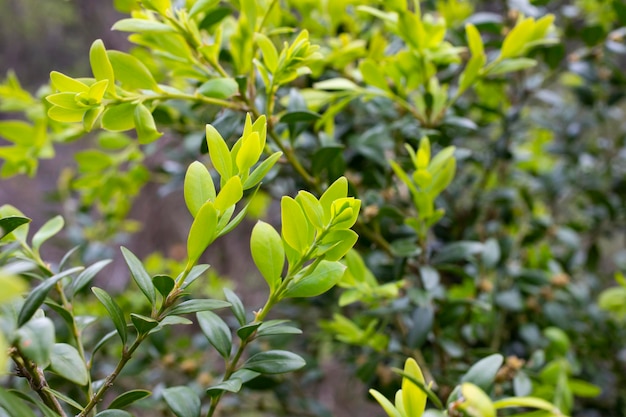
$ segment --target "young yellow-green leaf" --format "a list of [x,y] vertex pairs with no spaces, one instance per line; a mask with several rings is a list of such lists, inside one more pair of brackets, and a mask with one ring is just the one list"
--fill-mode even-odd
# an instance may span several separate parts
[[507,35],[502,45],[500,57],[503,59],[517,57],[524,49],[529,39],[533,34],[533,30],[535,25],[535,21],[533,17],[528,17],[518,22],[512,30]]
[[90,89],[87,85],[81,82],[66,75],[56,71],[52,71],[50,74],[51,83],[53,88],[61,92],[72,92],[76,93],[81,92],[86,92]]
[[156,292],[154,286],[150,277],[142,263],[131,251],[124,247],[121,247],[122,254],[129,268],[132,277],[140,289],[148,299],[153,307],[156,302]]
[[311,224],[319,230],[323,229],[325,225],[324,222],[324,211],[321,204],[316,197],[307,191],[302,190],[297,194],[296,200],[302,207],[307,217]]
[[203,12],[207,12],[209,11],[219,4],[219,0],[198,0],[194,2],[194,3],[189,12],[190,17],[194,17],[198,14]]
[[198,88],[198,92],[203,95],[207,97],[215,98],[220,99],[226,99],[231,97],[237,93],[239,89],[237,82],[232,78],[216,78],[208,81],[203,84]]
[[90,51],[90,62],[93,74],[97,81],[108,80],[108,84],[107,89],[109,93],[115,96],[115,77],[113,69],[108,57],[107,52],[103,43],[102,40],[98,39],[92,45]]
[[188,259],[188,264],[191,265],[195,264],[204,251],[215,238],[217,234],[218,213],[212,201],[206,201],[198,211],[190,230],[187,243]]
[[245,181],[243,185],[244,190],[250,189],[258,184],[265,176],[271,169],[282,155],[282,152],[279,151],[274,153],[267,158],[261,163],[253,170]]
[[287,244],[301,254],[305,254],[308,249],[313,242],[312,235],[309,230],[311,226],[306,218],[301,206],[293,198],[286,196],[282,196],[281,203],[282,235]]
[[121,82],[122,88],[129,90],[147,89],[148,90],[158,90],[157,83],[149,70],[139,59],[132,55],[118,51],[107,51],[107,55],[111,63],[116,79]]
[[328,261],[337,261],[344,257],[357,241],[358,239],[358,234],[350,229],[345,229],[343,230],[334,230],[329,232],[324,238],[322,242],[322,246],[329,246],[327,249],[317,252],[318,256],[324,256],[324,259]]
[[89,380],[89,374],[85,363],[76,349],[71,345],[63,343],[57,343],[52,346],[51,355],[51,359],[49,369],[53,372],[70,381],[81,386],[85,386]]
[[242,143],[240,148],[237,153],[236,160],[236,164],[240,173],[247,172],[259,159],[263,150],[261,146],[260,138],[257,132],[254,132],[246,137],[242,138]]
[[148,9],[153,10],[157,12],[163,16],[165,16],[168,10],[171,6],[171,0],[142,0],[142,4]]
[[56,106],[60,107],[64,109],[85,111],[87,106],[85,104],[79,103],[76,99],[77,94],[73,92],[63,92],[61,93],[52,94],[46,97],[46,100],[50,103]]
[[352,197],[336,199],[331,205],[332,228],[335,230],[340,229],[347,229],[353,226],[356,222],[360,211],[361,201]]
[[195,160],[188,168],[184,181],[184,199],[189,210],[194,218],[199,210],[206,201],[214,201],[216,197],[216,190],[211,176],[205,165]]
[[252,230],[250,244],[252,256],[255,264],[268,284],[272,293],[277,289],[280,284],[285,260],[285,253],[282,240],[279,234],[272,226],[265,222],[259,221]]
[[132,103],[121,103],[123,104],[109,105],[104,112],[102,118],[102,127],[107,130],[117,132],[126,131],[135,128],[134,112],[136,104]]
[[232,347],[232,334],[227,324],[218,316],[216,314],[209,311],[196,312],[196,316],[201,329],[211,344],[223,358],[229,358]]
[[64,220],[59,214],[44,224],[35,234],[32,239],[32,248],[36,251],[38,251],[41,245],[47,240],[58,233],[62,229],[64,225]]
[[214,206],[220,213],[224,213],[228,209],[240,201],[243,196],[243,188],[241,180],[238,176],[234,176],[227,181],[222,188],[215,199]]
[[112,26],[111,30],[114,30],[126,32],[149,33],[173,33],[177,31],[174,28],[166,24],[153,20],[134,18],[126,18],[118,21]]
[[254,37],[255,41],[261,50],[263,54],[263,61],[268,70],[273,74],[275,73],[278,66],[278,58],[279,60],[277,49],[269,38],[263,34],[259,33],[255,33]]
[[119,306],[109,294],[103,290],[93,286],[92,291],[98,300],[103,304],[109,315],[112,320],[117,332],[121,339],[123,344],[125,344],[127,339],[127,334],[126,323],[123,312]]
[[364,82],[367,84],[385,91],[389,91],[389,87],[386,81],[385,75],[381,68],[380,64],[377,64],[374,60],[370,59],[366,59],[361,62],[359,69],[362,75]]
[[496,410],[491,400],[485,392],[475,385],[470,383],[463,383],[461,386],[461,390],[464,400],[459,407],[472,417],[496,417]]
[[[427,398],[426,393],[408,379],[403,378],[402,385],[402,402],[407,415],[417,417],[421,417],[425,409]],[[405,363],[404,372],[422,383],[426,383],[420,368],[415,360],[411,358],[408,358]]]
[[499,409],[513,407],[523,407],[534,408],[547,411],[555,415],[561,415],[561,411],[551,403],[547,401],[540,398],[534,397],[515,397],[511,398],[505,398],[501,400],[495,401],[493,404],[496,410]]
[[324,223],[327,224],[331,221],[331,208],[334,201],[338,199],[347,197],[348,189],[348,183],[346,177],[340,177],[324,192],[319,200],[321,204],[324,211]]
[[537,61],[533,59],[529,58],[513,58],[511,59],[504,59],[498,63],[488,71],[488,75],[499,75],[531,68],[537,65]]
[[471,54],[474,56],[484,55],[484,47],[482,39],[479,32],[473,24],[469,23],[465,27],[467,40]]
[[304,277],[296,278],[288,287],[284,294],[284,297],[311,297],[319,295],[327,291],[337,284],[345,272],[346,266],[338,262],[332,262],[323,260],[315,267],[313,271],[305,271]]
[[334,78],[318,82],[313,85],[314,88],[320,90],[327,90],[331,91],[338,90],[358,90],[359,86],[353,82],[345,78]]
[[57,106],[52,106],[47,113],[49,118],[59,122],[68,123],[72,123],[81,122],[85,113],[87,109],[75,109],[71,110]]
[[370,389],[369,392],[372,395],[385,411],[389,417],[404,417],[395,407],[390,401],[379,392],[373,389]]
[[[109,80],[101,80],[91,85],[87,93],[87,97],[89,101],[95,104],[101,102],[108,87]],[[80,96],[80,93],[76,96]]]
[[218,131],[211,125],[207,124],[206,127],[206,136],[210,159],[214,167],[218,172],[222,178],[222,181],[226,181],[232,177],[232,161],[229,149],[226,143]]
[[135,107],[134,114],[134,122],[138,140],[140,144],[147,144],[152,142],[161,137],[163,133],[157,131],[155,122],[151,112],[144,104],[140,103]]

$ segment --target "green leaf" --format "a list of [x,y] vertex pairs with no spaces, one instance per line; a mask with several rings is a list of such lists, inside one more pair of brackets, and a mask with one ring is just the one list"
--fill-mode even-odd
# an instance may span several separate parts
[[281,282],[281,275],[284,267],[285,257],[285,253],[281,237],[275,229],[267,223],[259,221],[252,230],[250,244],[253,261],[268,284],[272,293],[277,289]]
[[223,290],[226,299],[230,304],[231,310],[232,310],[240,325],[244,325],[247,322],[246,317],[246,312],[243,304],[239,297],[231,290],[225,287]]
[[390,91],[389,87],[386,81],[386,78],[380,64],[371,59],[364,59],[359,66],[359,69],[362,75],[364,82],[367,84],[385,91]]
[[126,407],[133,403],[149,396],[152,394],[150,391],[138,389],[125,392],[114,399],[109,405],[108,409],[121,409]]
[[6,217],[0,218],[0,229],[2,232],[0,235],[0,239],[4,238],[4,237],[13,232],[14,230],[22,225],[30,223],[32,219],[28,218],[19,216],[8,216]]
[[[32,137],[34,134],[34,127],[30,124],[20,120],[6,120],[4,121],[0,121],[0,137],[2,137],[13,143],[23,145],[27,145],[31,144]],[[76,103],[74,99],[75,94],[71,93],[60,93],[61,95],[68,96],[72,103],[74,104],[72,108],[76,108]],[[56,95],[52,95],[47,97],[58,96]]]
[[71,406],[80,411],[84,410],[84,407],[76,401],[64,394],[49,387],[44,387],[43,390],[51,394],[58,399],[66,403]]
[[176,315],[185,314],[218,309],[223,308],[229,307],[232,305],[228,302],[220,300],[208,299],[193,299],[191,300],[185,301],[170,310],[169,314]]
[[217,315],[209,311],[196,312],[196,316],[201,329],[212,346],[227,360],[230,356],[232,345],[232,337],[231,332],[227,324]]
[[188,261],[190,266],[195,264],[208,246],[216,237],[217,233],[218,213],[211,201],[207,201],[199,210],[193,222],[189,232],[187,243]]
[[461,391],[463,395],[464,401],[459,408],[464,409],[471,417],[496,417],[496,410],[491,400],[484,391],[477,386],[470,383],[466,382],[461,385]]
[[236,393],[240,391],[242,387],[242,380],[238,378],[232,378],[207,388],[206,393],[211,397],[217,397],[225,391]]
[[53,120],[65,123],[71,123],[82,122],[86,109],[77,109],[75,110],[65,109],[58,106],[53,106],[48,110],[47,115]]
[[337,261],[343,258],[346,254],[356,243],[359,237],[357,233],[348,229],[343,230],[334,230],[325,235],[321,243],[320,251],[318,252],[318,256],[324,256],[324,260],[331,261]]
[[56,71],[52,71],[50,74],[51,83],[53,88],[59,91],[64,92],[72,92],[77,93],[84,92],[88,92],[89,88],[87,85],[81,82],[66,75]]
[[85,386],[89,381],[89,376],[87,368],[79,353],[76,348],[68,344],[62,343],[57,343],[52,346],[51,355],[50,370],[64,378],[81,386]]
[[97,413],[95,417],[134,417],[129,412],[121,410],[115,409],[108,409]]
[[194,3],[189,12],[190,17],[194,17],[200,13],[207,12],[211,10],[218,4],[219,4],[219,0],[198,0],[194,2]]
[[92,291],[96,297],[104,306],[113,322],[118,334],[119,334],[123,344],[126,344],[127,338],[127,333],[126,322],[124,316],[124,314],[119,306],[107,292],[97,287],[92,287]]
[[184,180],[184,196],[187,207],[194,218],[197,213],[206,201],[214,201],[216,197],[216,192],[212,177],[211,176],[205,165],[195,160],[188,168]]
[[149,317],[148,317],[134,313],[130,314],[131,321],[137,330],[139,334],[146,334],[159,325],[158,321]]
[[324,220],[324,211],[321,204],[315,196],[310,193],[302,190],[298,192],[296,200],[302,207],[304,211],[307,218],[316,229],[320,230],[325,227]]
[[477,362],[465,373],[461,379],[461,382],[468,382],[474,384],[484,391],[489,391],[495,380],[496,375],[503,363],[503,356],[499,354],[493,354]]
[[217,130],[211,125],[206,124],[206,136],[210,159],[214,167],[218,172],[222,178],[223,181],[230,179],[232,175],[232,160],[229,149],[224,140]]
[[117,132],[125,131],[135,128],[135,119],[134,115],[136,104],[132,103],[123,103],[121,104],[109,105],[104,111],[102,118],[102,127],[107,130]]
[[177,417],[199,417],[201,410],[201,402],[195,391],[188,387],[182,386],[174,387],[168,388],[163,391],[163,396],[167,404]]
[[533,28],[535,24],[534,18],[528,17],[519,21],[511,31],[507,35],[502,45],[500,57],[503,58],[511,58],[520,54],[524,49],[528,40],[533,34]]
[[154,286],[151,279],[140,260],[129,250],[125,247],[121,247],[122,253],[131,273],[132,278],[150,302],[153,307],[156,302],[156,294]]
[[32,239],[32,248],[36,251],[38,251],[42,244],[47,240],[58,233],[64,226],[64,222],[63,218],[59,214],[52,219],[46,222],[34,235]]
[[318,82],[313,85],[314,88],[320,90],[358,90],[359,86],[353,82],[347,79],[343,78],[334,78]]
[[373,389],[370,389],[369,392],[372,395],[385,411],[389,417],[404,417],[396,408],[392,402],[391,402],[379,392]]
[[201,264],[193,267],[187,276],[180,289],[184,289],[186,288],[205,273],[211,266],[207,264]]
[[306,365],[306,363],[303,358],[296,354],[291,352],[280,350],[269,350],[271,351],[261,352],[254,355],[247,360],[242,367],[243,368],[258,372],[264,374],[277,374],[291,372],[300,369]]
[[533,67],[537,65],[537,61],[533,59],[529,58],[516,58],[512,59],[506,59],[500,62],[488,71],[488,75],[499,75],[507,73],[512,72],[528,69]]
[[116,79],[120,82],[122,87],[127,90],[137,90],[141,89],[152,90],[159,90],[157,83],[149,70],[139,59],[132,55],[118,51],[107,51],[107,55],[111,63]]
[[287,320],[272,320],[261,323],[257,330],[256,337],[260,337],[277,335],[294,334],[302,334],[302,330],[296,327],[284,324],[290,322]]
[[221,214],[233,206],[243,198],[243,188],[240,177],[234,176],[227,180],[215,199],[214,206],[217,211]]
[[281,202],[282,236],[286,243],[300,254],[304,255],[313,242],[314,237],[311,230],[309,230],[311,226],[308,221],[301,206],[293,198],[284,195]]
[[10,410],[12,415],[22,417],[36,417],[35,413],[18,397],[13,393],[2,388],[0,388],[0,406],[6,410]]
[[255,322],[257,323],[253,323],[240,327],[236,332],[239,338],[243,341],[247,340],[258,328],[261,324],[260,322]]
[[332,184],[328,188],[322,195],[319,200],[321,204],[324,211],[324,223],[327,224],[331,221],[331,208],[334,201],[343,198],[347,198],[348,188],[348,183],[346,177],[340,177]]
[[32,319],[16,331],[16,338],[19,349],[25,356],[37,364],[37,366],[44,368],[50,363],[51,352],[55,339],[55,328],[53,323],[48,317],[41,317]]
[[202,95],[208,97],[219,99],[226,99],[231,97],[237,93],[239,89],[236,81],[232,78],[216,78],[208,81],[203,84],[198,88],[198,92]]
[[65,277],[82,270],[84,267],[76,267],[56,274],[51,277],[46,279],[33,289],[31,291],[24,302],[18,316],[18,326],[22,326],[32,317],[35,312],[43,303],[49,292],[56,283]]
[[[403,378],[402,385],[402,400],[405,412],[411,416],[421,416],[425,409],[427,398],[427,394],[414,384],[408,378]],[[424,377],[415,359],[409,358],[405,361],[404,372],[423,384],[425,383]]]
[[275,164],[282,155],[282,152],[275,152],[258,165],[252,172],[245,181],[243,185],[243,189],[246,190],[251,188],[257,185],[265,176]]
[[107,91],[114,96],[116,95],[115,84],[115,77],[113,69],[102,40],[99,39],[94,41],[90,49],[90,61],[92,72],[97,81],[104,80],[108,80]]
[[135,107],[134,114],[134,123],[136,130],[138,140],[140,144],[148,144],[160,138],[163,134],[157,130],[153,116],[150,110],[143,104],[139,104]]
[[304,277],[294,279],[285,292],[283,297],[311,297],[319,295],[327,291],[339,282],[345,271],[346,266],[338,262],[322,261],[310,273],[306,269]]
[[278,68],[279,58],[278,52],[276,48],[272,42],[268,37],[263,34],[259,33],[254,33],[254,39],[259,47],[263,54],[263,61],[270,73],[274,74]]
[[112,26],[111,30],[114,30],[126,32],[149,33],[173,33],[177,31],[174,28],[166,24],[152,20],[133,18],[126,18],[118,21]]
[[157,275],[152,277],[152,282],[154,286],[164,298],[168,296],[173,288],[175,287],[175,281],[172,277],[165,275]]

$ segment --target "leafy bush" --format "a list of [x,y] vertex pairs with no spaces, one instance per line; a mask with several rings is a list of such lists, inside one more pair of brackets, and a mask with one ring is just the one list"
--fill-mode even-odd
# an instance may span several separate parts
[[[10,204],[0,206],[0,279],[14,284],[18,274],[33,287],[25,293],[18,283],[3,301],[2,327],[17,378],[9,379],[12,390],[0,390],[0,405],[8,414],[33,415],[127,416],[126,407],[155,413],[167,406],[177,417],[237,413],[248,407],[261,414],[265,408],[241,394],[241,404],[223,404],[224,395],[260,388],[274,392],[278,415],[325,414],[311,399],[302,398],[297,381],[276,375],[304,369],[307,379],[320,374],[317,362],[330,350],[371,388],[373,396],[390,416],[452,415],[493,416],[502,408],[526,415],[620,415],[626,402],[623,353],[626,336],[620,316],[621,289],[609,289],[595,302],[624,255],[614,248],[618,230],[624,226],[624,76],[619,72],[626,13],[620,2],[581,1],[553,8],[549,2],[513,2],[500,14],[462,0],[433,1],[428,6],[416,1],[221,1],[119,0],[115,6],[131,15],[113,25],[135,45],[129,52],[110,50],[98,39],[90,48],[91,78],[51,72],[50,84],[32,96],[11,73],[0,87],[0,109],[19,114],[0,122],[2,176],[36,175],[40,159],[52,158],[60,146],[91,135],[98,146],[76,152],[76,170],[65,171],[59,183],[74,228],[70,237],[84,249],[72,249],[58,262],[42,258],[40,247],[64,228],[62,216],[55,217],[28,238],[28,217]],[[89,285],[107,272],[108,259],[83,267],[81,255],[138,228],[128,213],[141,189],[156,176],[181,189],[192,219],[184,259],[154,272],[127,248],[121,250],[135,285],[122,295]],[[280,215],[256,222],[250,237],[251,258],[269,289],[264,307],[249,310],[232,289],[216,294],[199,289],[209,266],[199,263],[207,247],[239,225],[259,203],[274,207],[267,196],[280,200]],[[164,148],[176,149],[155,172],[144,161]],[[183,315],[194,313],[202,338],[170,328],[193,323]],[[399,388],[388,370],[406,362],[395,404],[385,399]],[[177,360],[189,379],[166,368]],[[229,307],[232,318],[212,312]],[[424,410],[427,399],[440,411]],[[267,318],[269,312],[290,320]]]

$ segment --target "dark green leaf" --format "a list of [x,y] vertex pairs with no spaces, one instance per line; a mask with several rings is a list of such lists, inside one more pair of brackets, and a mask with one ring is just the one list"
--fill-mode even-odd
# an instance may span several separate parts
[[159,325],[159,323],[155,319],[134,313],[131,313],[130,316],[132,322],[135,327],[140,334],[146,334]]
[[249,338],[258,328],[261,324],[262,323],[253,323],[251,324],[245,325],[241,327],[237,330],[237,334],[241,340],[245,340]]
[[51,357],[50,370],[64,378],[81,386],[87,385],[89,378],[88,370],[78,351],[73,346],[63,343],[57,343],[52,346]]
[[31,219],[29,218],[18,216],[7,216],[9,217],[0,218],[0,229],[2,233],[0,233],[0,239],[9,234],[18,227],[24,224],[31,222]]
[[184,289],[186,288],[197,279],[202,276],[203,273],[207,271],[210,267],[210,265],[206,264],[201,264],[193,267],[187,276],[181,288]]
[[65,277],[82,270],[84,267],[77,267],[61,272],[43,281],[29,293],[22,307],[18,316],[18,326],[22,326],[32,317],[35,312],[43,303],[48,293],[56,283]]
[[216,397],[225,391],[236,393],[240,391],[242,386],[242,380],[237,378],[233,378],[222,382],[213,386],[209,387],[206,391],[207,394],[212,397]]
[[98,413],[97,413],[95,417],[133,417],[131,414],[125,411],[116,409],[110,409],[108,410],[104,410]]
[[239,297],[231,290],[225,287],[223,290],[226,300],[231,304],[231,308],[240,325],[244,325],[247,321],[246,318],[246,314],[244,306]]
[[55,390],[48,387],[44,387],[43,390],[50,393],[60,400],[81,411],[84,410],[84,407],[74,400],[68,396],[60,392]]
[[227,7],[218,7],[208,12],[202,20],[198,25],[199,28],[208,30],[214,25],[220,22],[225,18],[231,14],[232,12],[231,8]]
[[120,307],[108,293],[101,289],[93,286],[92,291],[98,299],[105,307],[108,313],[111,318],[116,329],[121,339],[123,344],[125,344],[127,339],[127,330],[124,315]]
[[172,277],[165,275],[157,275],[151,278],[154,286],[159,292],[163,297],[167,297],[175,285],[175,281]]
[[18,397],[14,394],[0,387],[0,405],[6,410],[11,412],[13,416],[20,417],[36,417],[35,413]]
[[51,350],[55,340],[55,330],[53,322],[49,319],[45,317],[42,317],[31,320],[17,330],[16,335],[17,342],[21,352],[40,367],[44,368],[50,363]]
[[230,356],[232,345],[232,337],[231,332],[227,324],[217,315],[209,311],[202,311],[195,314],[201,329],[211,344],[224,358],[228,358]]
[[199,417],[201,409],[201,402],[198,396],[191,388],[183,386],[175,387],[168,388],[163,391],[163,396],[167,404],[177,417]]
[[99,261],[93,264],[81,272],[78,276],[72,283],[70,290],[70,297],[72,297],[78,292],[91,282],[95,275],[103,269],[107,265],[112,261],[108,259]]
[[96,355],[94,354],[101,348],[111,339],[117,334],[118,334],[117,330],[115,330],[108,333],[98,341],[98,342],[94,347],[92,351],[92,357]]
[[153,307],[156,302],[156,292],[151,279],[140,260],[130,251],[126,247],[121,247],[122,253],[130,270],[132,277],[140,289],[148,299]]
[[121,394],[112,401],[109,406],[109,409],[122,409],[135,402],[151,395],[151,391],[137,389],[125,392],[126,393]]
[[488,393],[495,380],[496,375],[503,363],[503,356],[499,354],[493,354],[477,362],[465,373],[461,379],[461,382],[469,382],[474,384]]
[[311,122],[319,119],[321,116],[320,114],[310,111],[295,111],[286,113],[278,120],[282,123],[287,123],[287,124],[299,122]]
[[285,324],[290,322],[287,320],[269,320],[271,321],[263,322],[258,328],[256,336],[259,337],[276,335],[295,334],[301,334],[303,331],[296,327]]
[[306,363],[303,358],[296,354],[291,352],[279,350],[269,350],[271,351],[261,352],[256,354],[251,357],[244,363],[243,368],[266,374],[276,374],[290,372],[300,369],[306,365]]
[[440,250],[432,259],[432,264],[438,265],[441,264],[452,263],[465,260],[466,261],[472,259],[473,255],[480,254],[483,250],[483,244],[479,242],[469,241],[459,241],[447,245]]
[[221,300],[207,299],[195,299],[191,300],[185,301],[178,305],[173,308],[169,313],[175,315],[185,314],[218,309],[223,308],[229,307],[232,305],[229,303]]
[[433,307],[429,305],[429,306],[418,307],[414,312],[412,317],[413,323],[412,327],[409,330],[407,337],[407,345],[414,349],[419,349],[425,342],[432,328],[434,320],[434,312]]

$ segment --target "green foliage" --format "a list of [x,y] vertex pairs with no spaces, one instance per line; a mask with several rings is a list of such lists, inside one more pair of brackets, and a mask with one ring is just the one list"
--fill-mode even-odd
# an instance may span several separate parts
[[[624,386],[619,341],[624,339],[623,250],[610,259],[617,233],[624,225],[624,152],[622,46],[626,13],[620,2],[578,1],[558,9],[544,1],[507,3],[498,15],[490,4],[460,0],[422,1],[196,0],[116,0],[114,6],[127,15],[112,26],[134,45],[129,51],[115,51],[97,39],[85,55],[92,72],[86,76],[50,72],[50,83],[32,96],[11,72],[0,86],[0,111],[12,113],[0,121],[0,176],[36,175],[40,160],[49,159],[67,143],[78,141],[87,146],[74,154],[75,166],[62,170],[57,195],[65,211],[30,234],[29,218],[11,205],[0,206],[0,281],[7,288],[0,299],[1,347],[25,381],[0,392],[0,413],[125,417],[143,409],[183,417],[246,414],[256,401],[249,388],[262,386],[273,393],[281,408],[265,410],[273,415],[324,414],[319,405],[298,397],[304,383],[320,375],[319,364],[329,351],[372,388],[371,394],[391,417],[530,415],[574,415],[594,412],[617,417],[626,398],[611,385]],[[170,235],[160,242],[174,247],[172,258],[137,256],[155,249],[149,245],[120,249],[132,286],[119,295],[108,286],[109,260],[93,260],[104,244],[123,242],[141,225],[128,217],[135,198],[149,181],[159,186],[162,193],[182,189],[186,209],[168,216],[174,226],[190,225],[181,245]],[[268,288],[264,304],[253,308],[245,289],[201,263],[222,237],[248,219],[256,220],[249,239],[253,277]],[[80,246],[58,262],[48,252],[62,237]],[[233,263],[243,263],[248,249],[239,247],[223,256]],[[196,321],[200,329],[177,334],[171,328]],[[390,368],[404,377],[399,385],[388,376]],[[292,351],[291,338],[303,332],[302,342]],[[613,274],[620,285],[602,291]],[[229,404],[221,398],[234,394],[240,399]]]

